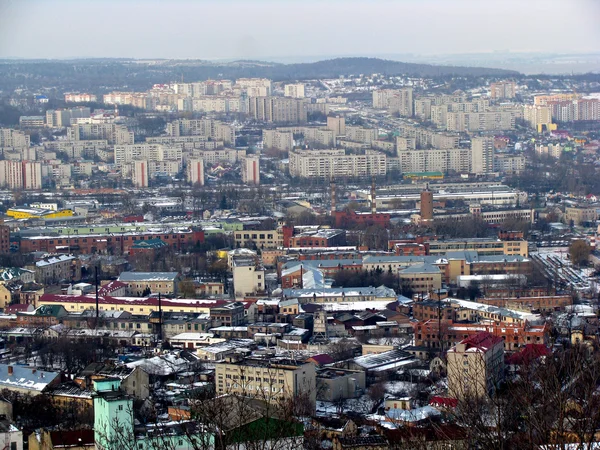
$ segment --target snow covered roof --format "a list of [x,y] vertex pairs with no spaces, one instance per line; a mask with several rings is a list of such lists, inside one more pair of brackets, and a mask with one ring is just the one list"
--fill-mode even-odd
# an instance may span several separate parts
[[0,387],[8,389],[15,388],[41,392],[61,374],[57,372],[51,372],[39,370],[32,368],[15,365],[0,364]]

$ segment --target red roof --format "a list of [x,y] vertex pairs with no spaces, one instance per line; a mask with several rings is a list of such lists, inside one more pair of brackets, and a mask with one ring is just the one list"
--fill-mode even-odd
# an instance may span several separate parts
[[519,365],[526,364],[543,356],[551,355],[551,350],[543,344],[527,344],[522,350],[511,355],[506,358],[506,363],[513,365]]
[[485,352],[491,348],[498,343],[503,341],[501,337],[494,336],[486,331],[482,331],[478,333],[467,338],[462,340],[459,344],[466,345],[467,349],[472,348],[476,348]]
[[455,408],[458,404],[458,400],[454,398],[449,398],[437,396],[435,396],[430,399],[429,404],[430,406],[437,407]]
[[120,289],[129,286],[125,283],[121,282],[117,280],[113,280],[100,288],[98,291],[99,295],[105,296]]
[[24,312],[28,311],[28,310],[31,305],[27,304],[12,304],[14,305],[7,306],[4,310],[5,314],[10,314],[18,312]]
[[326,354],[318,354],[320,355],[315,355],[307,359],[307,361],[312,361],[316,363],[320,366],[322,366],[328,364],[334,363],[335,361],[330,355]]

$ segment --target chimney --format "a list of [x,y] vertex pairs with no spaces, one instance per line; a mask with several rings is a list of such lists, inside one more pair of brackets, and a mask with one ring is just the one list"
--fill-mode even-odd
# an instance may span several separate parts
[[9,365],[8,368],[8,375],[13,375],[13,366]]
[[336,192],[335,190],[336,186],[334,181],[332,180],[330,184],[331,204],[331,215],[335,215],[334,214],[336,210]]
[[371,189],[371,212],[374,216],[377,212],[376,207],[376,198],[375,181],[375,177],[372,178]]

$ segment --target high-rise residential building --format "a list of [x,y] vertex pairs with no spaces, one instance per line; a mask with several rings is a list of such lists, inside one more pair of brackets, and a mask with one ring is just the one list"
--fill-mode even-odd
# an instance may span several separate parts
[[230,144],[235,142],[235,130],[233,126],[213,119],[180,119],[167,124],[167,134],[174,137],[189,136],[202,136],[226,143]]
[[263,140],[263,148],[268,149],[274,149],[285,152],[288,152],[292,150],[294,141],[293,138],[293,132],[286,130],[268,130],[264,129],[262,132]]
[[26,134],[21,131],[8,128],[0,128],[0,148],[13,148],[30,147],[30,137]]
[[421,98],[419,99],[415,99],[414,104],[414,116],[423,120],[430,120],[431,116],[432,100],[431,98]]
[[236,80],[235,87],[238,87],[245,91],[249,97],[270,96],[272,92],[272,84],[271,80],[263,78],[241,78]]
[[182,148],[179,146],[171,146],[156,144],[140,143],[142,144],[124,145],[114,145],[114,157],[115,165],[119,168],[126,164],[130,163],[135,160],[160,161],[176,161],[181,163],[182,159]]
[[528,125],[540,132],[541,132],[545,129],[549,131],[556,129],[556,125],[552,123],[552,110],[550,106],[529,105],[525,105],[523,111],[523,118]]
[[301,83],[296,83],[298,84],[286,84],[284,87],[284,94],[286,97],[299,98],[304,98],[305,96],[305,85]]
[[148,187],[149,169],[147,160],[134,160],[132,166],[132,180],[134,186],[140,188],[144,188]]
[[578,100],[582,95],[572,92],[574,93],[564,93],[544,95],[538,95],[534,96],[534,106],[547,106],[551,102],[561,102]]
[[258,97],[249,98],[249,108],[248,113],[254,120],[269,122],[289,123],[291,124],[306,123],[307,119],[307,111],[305,102],[301,99],[275,97],[263,96]]
[[10,227],[4,224],[4,220],[0,218],[0,254],[6,254],[10,253]]
[[494,137],[474,137],[471,141],[471,172],[477,174],[483,174],[493,172],[494,168]]
[[366,144],[370,144],[378,138],[378,128],[369,128],[357,126],[346,126],[345,129],[346,133],[345,134],[346,139],[351,141],[364,143]]
[[186,173],[187,177],[187,181],[193,185],[199,184],[200,185],[204,185],[204,163],[203,159],[200,158],[196,159],[192,159],[188,160],[187,165],[187,171]]
[[453,148],[451,149],[408,149],[406,150],[398,149],[397,153],[400,167],[399,168],[402,173],[443,172],[469,173],[471,168],[471,149]]
[[42,188],[42,165],[40,162],[32,161],[22,161],[23,181],[23,189],[28,190],[38,190]]
[[13,190],[19,190],[23,188],[23,173],[22,164],[20,161],[6,160],[0,160],[0,186]]
[[258,185],[260,184],[260,159],[258,155],[248,155],[242,158],[242,181],[247,184]]
[[490,94],[491,98],[496,100],[501,99],[513,99],[516,95],[516,83],[512,81],[503,81],[499,82],[491,83],[490,88]]
[[134,133],[130,131],[124,126],[111,123],[92,123],[90,124],[75,124],[67,129],[67,135],[70,140],[78,141],[83,140],[105,140],[110,144],[114,145],[127,144],[134,144]]
[[468,400],[493,394],[499,388],[504,376],[504,341],[501,337],[493,335],[486,331],[482,331],[461,341],[453,347],[449,349],[446,355],[447,361],[448,389],[450,397],[462,400]]
[[346,134],[346,130],[345,117],[341,116],[327,116],[327,129],[332,130],[334,134],[334,138],[337,138],[339,136],[343,136]]
[[384,176],[387,172],[387,157],[385,153],[372,150],[366,150],[364,154],[346,154],[346,151],[342,149],[329,149],[325,150],[295,150],[289,153],[289,167],[290,175],[294,177],[307,178],[319,178],[328,180],[334,178],[357,178],[375,176]]
[[75,103],[92,102],[96,102],[97,100],[97,96],[93,94],[85,93],[65,93],[65,102],[68,103]]
[[386,109],[391,113],[405,117],[409,117],[413,116],[414,107],[413,102],[413,92],[412,88],[405,88],[401,89],[385,89],[373,91],[373,108]]

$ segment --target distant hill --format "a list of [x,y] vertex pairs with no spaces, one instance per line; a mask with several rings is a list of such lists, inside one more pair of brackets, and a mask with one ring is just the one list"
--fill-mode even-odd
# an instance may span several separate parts
[[519,75],[517,71],[476,67],[446,66],[440,66],[425,64],[407,63],[376,58],[355,57],[353,58],[339,58],[311,63],[293,64],[282,64],[271,67],[272,78],[286,79],[293,78],[317,78],[334,77],[345,74],[366,74],[379,73],[389,75],[399,75],[404,74],[408,75],[432,77],[441,76],[512,76]]
[[436,77],[441,76],[520,76],[516,71],[475,67],[445,66],[400,62],[375,58],[358,58],[339,58],[311,63],[289,64],[255,61],[234,61],[230,62],[189,60],[159,60],[91,59],[69,60],[0,60],[0,90],[11,90],[21,86],[31,89],[54,86],[60,91],[77,90],[95,92],[104,92],[117,89],[138,90],[146,90],[155,83],[166,83],[177,80],[198,81],[209,79],[232,79],[244,77],[264,77],[279,81],[337,77],[341,75],[382,73],[388,75],[405,75]]

